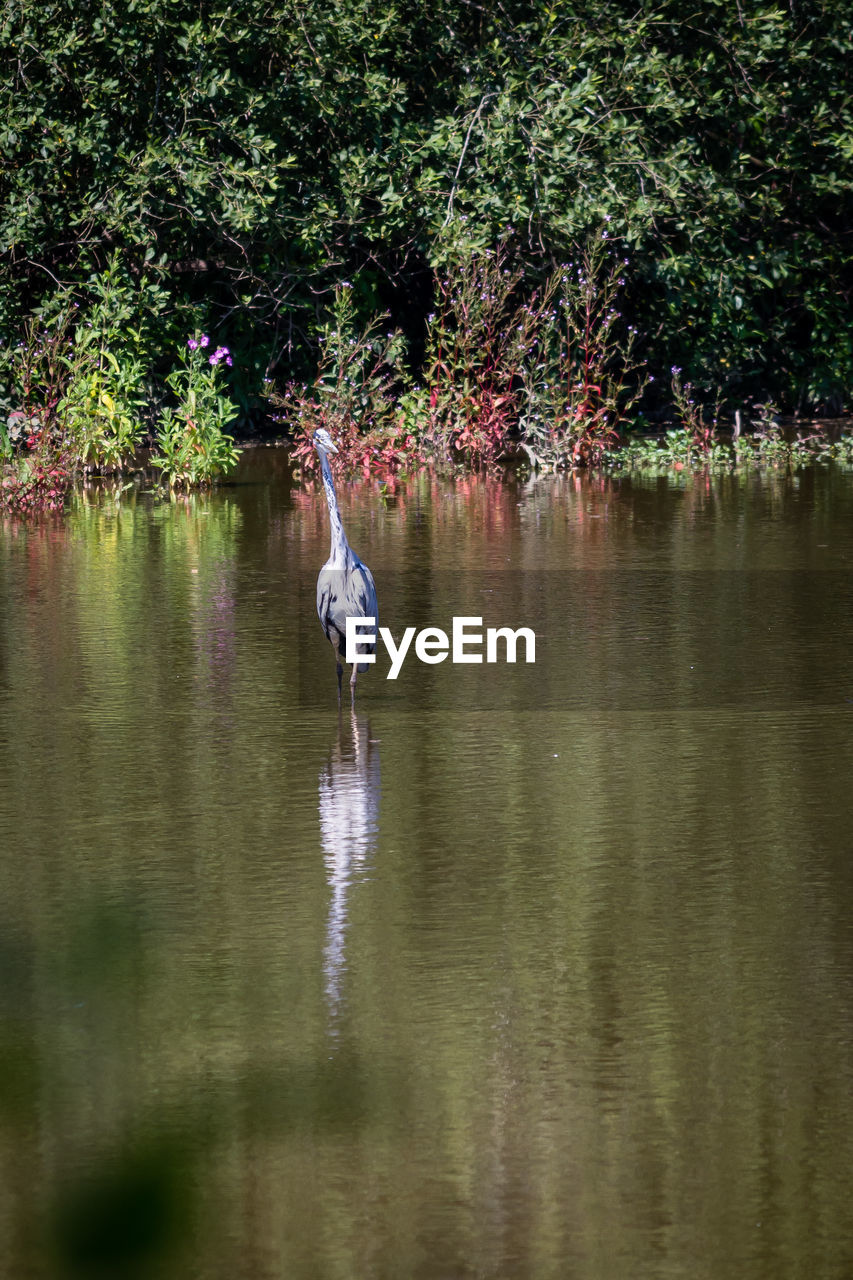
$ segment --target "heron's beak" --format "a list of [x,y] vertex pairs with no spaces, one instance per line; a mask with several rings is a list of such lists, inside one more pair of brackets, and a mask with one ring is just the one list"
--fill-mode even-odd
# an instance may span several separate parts
[[336,445],[330,440],[327,446],[326,445],[326,450],[328,453],[337,454],[339,451]]

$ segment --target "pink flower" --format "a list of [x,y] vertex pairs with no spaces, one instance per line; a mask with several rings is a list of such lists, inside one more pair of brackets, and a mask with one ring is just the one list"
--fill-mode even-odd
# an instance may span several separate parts
[[207,334],[203,334],[199,342],[199,346],[202,348],[206,348],[209,344],[209,338]]

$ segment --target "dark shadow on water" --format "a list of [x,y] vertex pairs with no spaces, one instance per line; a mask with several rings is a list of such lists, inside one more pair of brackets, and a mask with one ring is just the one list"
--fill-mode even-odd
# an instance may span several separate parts
[[[332,1060],[288,1065],[279,1070],[249,1072],[236,1082],[215,1082],[200,1090],[164,1101],[163,1109],[145,1117],[134,1131],[115,1135],[102,1150],[87,1153],[84,1173],[59,1169],[57,1186],[48,1203],[42,1241],[32,1240],[34,1256],[49,1252],[50,1274],[76,1278],[140,1277],[187,1274],[193,1260],[187,1255],[201,1230],[206,1234],[206,1249],[217,1224],[209,1209],[211,1171],[216,1169],[217,1154],[235,1139],[233,1116],[239,1116],[240,1133],[266,1138],[302,1134],[317,1140],[359,1131],[384,1103],[368,1084],[368,1074],[352,1053],[344,1052]],[[209,1202],[202,1220],[201,1198]]]
[[[76,928],[44,947],[45,938],[30,939],[19,929],[0,929],[4,998],[0,1011],[0,1125],[6,1173],[15,1175],[1,1211],[8,1249],[3,1274],[53,1280],[189,1276],[200,1246],[207,1255],[221,1225],[217,1168],[222,1155],[243,1140],[269,1142],[338,1140],[359,1132],[399,1105],[399,1091],[383,1071],[384,1087],[350,1047],[340,1046],[333,1057],[280,1060],[267,1067],[215,1071],[190,1068],[161,1088],[142,1078],[138,1097],[134,1058],[127,1058],[128,1002],[146,973],[156,968],[156,951],[165,934],[132,903],[111,904],[79,902]],[[333,928],[344,928],[349,869],[370,846],[376,793],[369,786],[359,801],[360,778],[378,778],[374,764],[362,775],[367,726],[349,725],[329,761],[327,814],[342,813],[343,795],[352,794],[344,855],[329,876],[339,875]]]

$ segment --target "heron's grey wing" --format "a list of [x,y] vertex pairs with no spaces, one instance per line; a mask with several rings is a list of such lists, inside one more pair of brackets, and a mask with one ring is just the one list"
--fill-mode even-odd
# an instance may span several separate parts
[[[377,618],[377,606],[375,586],[369,569],[354,557],[343,569],[323,569],[318,582],[318,608],[327,638],[343,649],[345,645],[347,618]],[[366,653],[376,652],[376,626],[371,631],[361,632],[359,648]]]
[[376,617],[377,611],[376,590],[370,570],[359,562],[349,565],[344,569],[322,568],[317,583],[317,612],[327,638],[332,627],[343,636],[345,635],[347,617]]
[[374,579],[370,569],[358,559],[357,568],[360,573],[362,592],[361,602],[363,606],[363,617],[374,617],[378,626],[378,602]]
[[[362,653],[375,654],[377,645],[378,625],[378,604],[374,580],[370,569],[356,558],[356,562],[349,580],[349,588],[347,600],[348,613],[352,616],[353,612],[362,617],[375,619],[373,630],[364,632],[360,647]],[[360,663],[357,670],[362,674],[368,670],[368,663]]]
[[[344,569],[324,567],[319,574],[317,586],[317,611],[325,634],[337,651],[344,652],[346,643],[346,621],[348,617],[374,618],[375,622],[373,629],[362,633],[359,638],[359,647],[362,653],[375,653],[377,641],[378,609],[375,585],[371,571],[352,553]],[[358,668],[361,673],[367,670],[367,664],[360,663]]]
[[317,611],[325,636],[334,643],[333,639],[330,635],[331,617],[331,611],[337,592],[337,586],[341,575],[336,571],[325,569],[320,570],[317,583]]

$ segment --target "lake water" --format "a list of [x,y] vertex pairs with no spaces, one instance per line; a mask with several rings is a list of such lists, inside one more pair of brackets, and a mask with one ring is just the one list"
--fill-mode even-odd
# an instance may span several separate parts
[[853,662],[853,477],[834,470],[744,477],[560,478],[525,484],[419,478],[386,493],[374,484],[340,487],[348,538],[375,574],[383,625],[450,628],[454,614],[536,631],[536,663],[425,666],[412,656],[392,683],[384,654],[338,713],[333,657],[314,614],[314,581],[329,549],[324,496],[295,486],[283,453],[248,450],[236,480],[211,496],[168,501],[130,492],[122,505],[91,494],[62,519],[0,530],[0,1251],[13,1280],[106,1276],[245,1280],[527,1278],[745,1280],[853,1276]]

